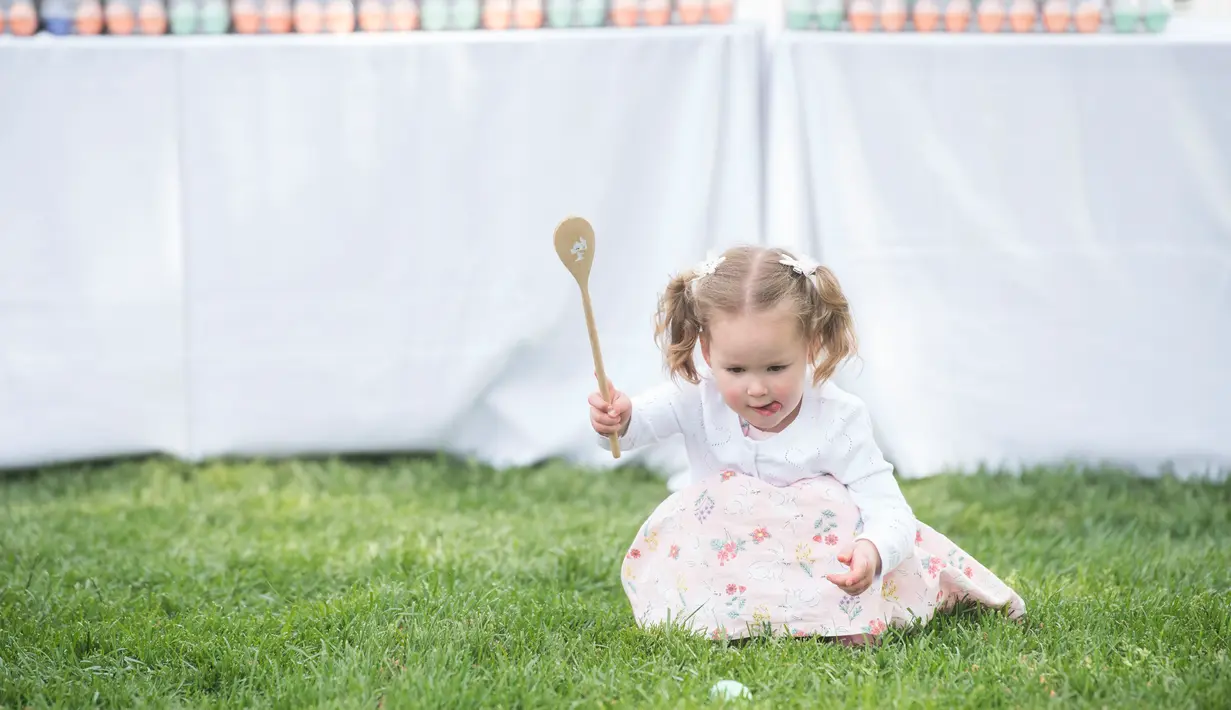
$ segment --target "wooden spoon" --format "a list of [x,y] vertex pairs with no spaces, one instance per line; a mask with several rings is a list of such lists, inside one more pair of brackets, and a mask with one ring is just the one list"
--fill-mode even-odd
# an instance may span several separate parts
[[[603,366],[597,331],[588,288],[588,281],[593,261],[595,245],[594,230],[586,220],[580,217],[569,217],[559,224],[554,233],[554,244],[557,255],[575,279],[579,287],[591,345],[595,370],[601,392],[608,403],[612,402],[612,396]],[[609,437],[613,457],[619,459],[618,435],[613,433]]]

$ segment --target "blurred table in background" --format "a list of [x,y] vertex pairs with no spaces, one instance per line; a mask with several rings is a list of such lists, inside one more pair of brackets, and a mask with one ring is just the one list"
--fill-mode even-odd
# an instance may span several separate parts
[[852,297],[863,342],[863,366],[850,368],[846,380],[870,404],[888,452],[907,476],[956,467],[1102,459],[1141,465],[1147,472],[1169,460],[1183,473],[1231,461],[1231,25],[1176,21],[1165,35],[1028,36],[866,35],[786,32],[775,45],[768,91],[767,240],[803,247],[835,269]]
[[[0,467],[156,451],[182,456],[443,450],[506,466],[555,456],[610,464],[589,430],[583,400],[595,383],[576,288],[551,251],[550,232],[569,213],[591,218],[600,242],[592,286],[607,370],[630,393],[662,380],[650,316],[667,274],[717,246],[755,240],[802,247],[834,266],[855,303],[865,356],[842,379],[869,402],[887,452],[910,477],[973,466],[1107,459],[1153,469],[1169,459],[1184,473],[1231,462],[1231,77],[1231,32],[1225,24],[1176,20],[1165,35],[1004,35],[797,33],[775,35],[766,68],[762,29],[748,26],[315,36],[0,39]],[[680,449],[668,445],[650,455],[678,464]]]
[[589,217],[599,236],[592,290],[608,371],[619,386],[636,389],[661,377],[650,317],[667,274],[717,244],[758,240],[760,232],[760,37],[755,27],[718,27],[284,37],[71,38],[0,40],[0,467],[161,450],[180,456],[442,449],[505,465],[554,456],[607,461],[589,429],[584,398],[594,386],[588,340],[575,284],[552,252],[551,231],[570,213]]

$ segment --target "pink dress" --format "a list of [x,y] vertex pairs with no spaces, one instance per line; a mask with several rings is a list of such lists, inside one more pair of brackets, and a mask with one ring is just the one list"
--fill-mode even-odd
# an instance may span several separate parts
[[1025,614],[1025,604],[1017,593],[945,536],[919,522],[912,555],[858,596],[849,596],[825,577],[848,569],[836,559],[840,550],[862,532],[863,520],[846,487],[830,475],[808,478],[780,488],[729,469],[672,494],[653,511],[629,546],[622,567],[622,582],[638,623],[645,628],[669,623],[715,639],[737,639],[762,634],[829,637],[881,633],[887,628],[927,622],[938,612],[966,599],[1018,618]]

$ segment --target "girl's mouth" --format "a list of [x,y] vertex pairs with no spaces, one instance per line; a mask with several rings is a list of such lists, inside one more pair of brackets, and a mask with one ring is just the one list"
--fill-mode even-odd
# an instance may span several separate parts
[[782,407],[780,403],[776,401],[761,407],[753,407],[754,411],[765,417],[771,416],[781,411]]

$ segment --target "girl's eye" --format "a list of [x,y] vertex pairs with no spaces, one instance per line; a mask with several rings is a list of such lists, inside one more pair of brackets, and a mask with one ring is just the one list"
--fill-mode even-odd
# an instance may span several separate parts
[[771,366],[769,369],[770,372],[779,372],[785,370],[787,366],[779,365]]
[[730,367],[725,369],[730,373],[735,374],[739,374],[744,372],[744,368],[740,367]]

